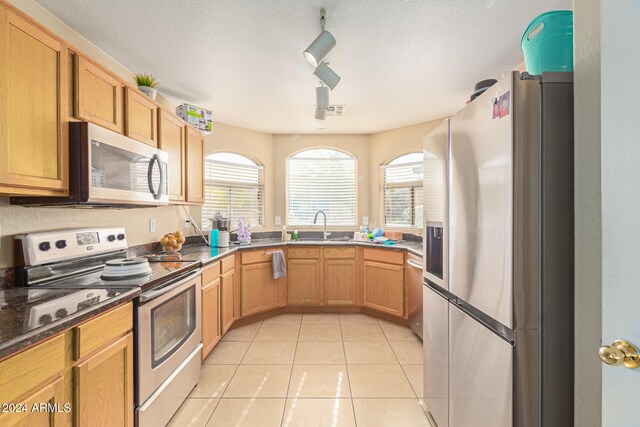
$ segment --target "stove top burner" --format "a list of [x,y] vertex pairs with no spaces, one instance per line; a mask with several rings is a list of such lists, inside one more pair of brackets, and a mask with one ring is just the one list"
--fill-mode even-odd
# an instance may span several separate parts
[[151,274],[152,271],[146,258],[127,258],[123,259],[117,259],[106,261],[101,277],[104,280],[118,280],[144,276]]

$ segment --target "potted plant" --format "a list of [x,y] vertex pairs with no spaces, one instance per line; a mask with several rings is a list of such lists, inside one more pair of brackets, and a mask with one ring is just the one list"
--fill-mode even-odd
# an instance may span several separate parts
[[158,82],[155,77],[149,74],[135,74],[134,78],[139,90],[149,97],[153,100],[157,99],[156,98],[157,92],[155,88],[158,84]]

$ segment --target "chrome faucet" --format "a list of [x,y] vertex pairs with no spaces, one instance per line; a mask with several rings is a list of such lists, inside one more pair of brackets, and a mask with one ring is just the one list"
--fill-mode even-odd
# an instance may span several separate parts
[[325,212],[321,210],[320,210],[315,214],[313,222],[314,226],[315,225],[317,221],[318,214],[322,213],[324,217],[324,221],[323,240],[327,240],[331,233],[327,231],[327,217]]

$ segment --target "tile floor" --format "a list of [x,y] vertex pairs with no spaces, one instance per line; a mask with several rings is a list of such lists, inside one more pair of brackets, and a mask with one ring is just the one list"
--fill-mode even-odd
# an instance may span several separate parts
[[194,426],[221,427],[385,427],[389,426],[424,427],[429,425],[419,400],[422,394],[422,343],[409,328],[360,314],[284,314],[229,331],[203,364],[201,380],[168,425],[178,427]]

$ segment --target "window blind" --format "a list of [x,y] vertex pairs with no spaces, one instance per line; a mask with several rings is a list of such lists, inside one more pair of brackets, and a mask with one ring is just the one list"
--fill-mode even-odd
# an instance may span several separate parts
[[413,153],[399,158],[388,164],[381,166],[382,181],[384,225],[403,227],[423,227],[423,186],[424,166],[422,160],[414,160],[421,157],[421,153]]
[[[204,229],[211,229],[211,220],[217,212],[226,213],[231,219],[231,227],[235,228],[240,218],[246,221],[252,226],[263,226],[263,167],[255,164],[245,157],[242,163],[218,159],[231,157],[222,152],[221,155],[212,155],[205,159],[204,171],[205,185],[205,201],[202,211]],[[232,155],[232,159],[242,156]]]
[[315,214],[319,209],[327,214],[327,224],[333,226],[355,226],[357,211],[356,159],[346,154],[335,150],[323,149],[312,149],[287,158],[286,173],[286,189],[287,221],[289,225],[311,225]]

